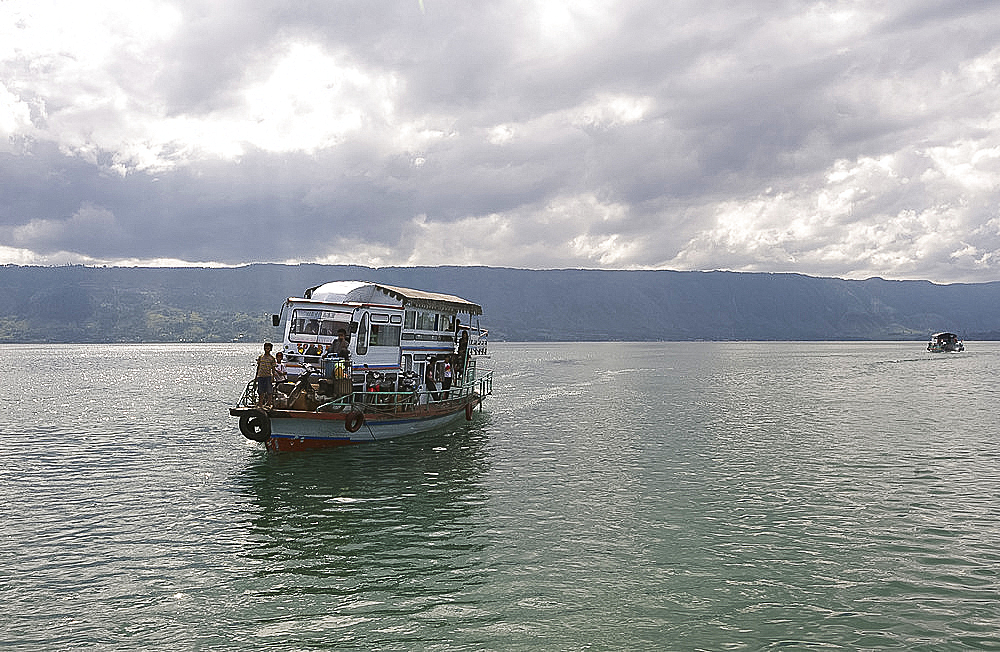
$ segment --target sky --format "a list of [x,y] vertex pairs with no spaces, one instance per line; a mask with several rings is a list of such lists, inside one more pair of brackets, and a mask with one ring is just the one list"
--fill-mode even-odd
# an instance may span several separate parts
[[795,1],[695,0],[0,0],[0,264],[37,265],[223,266],[262,262],[395,266],[480,265],[526,268],[653,269],[789,272],[845,278],[927,279],[938,283],[1000,281],[1000,5],[992,0]]

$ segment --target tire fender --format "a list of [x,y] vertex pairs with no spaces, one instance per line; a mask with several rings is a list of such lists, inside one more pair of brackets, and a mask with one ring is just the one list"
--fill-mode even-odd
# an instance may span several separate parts
[[241,416],[239,422],[240,431],[247,439],[265,444],[271,437],[271,427],[270,420],[267,414],[260,410],[254,410]]
[[354,411],[345,420],[345,428],[347,432],[354,433],[358,431],[365,423],[365,418],[363,413],[359,411]]

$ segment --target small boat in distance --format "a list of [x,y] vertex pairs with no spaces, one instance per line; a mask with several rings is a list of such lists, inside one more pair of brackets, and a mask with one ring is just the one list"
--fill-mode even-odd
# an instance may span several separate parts
[[481,368],[487,358],[487,331],[478,325],[482,307],[459,297],[363,281],[335,281],[307,289],[301,297],[287,298],[279,314],[272,316],[273,326],[282,326],[283,338],[280,348],[286,365],[287,379],[278,383],[270,396],[258,396],[257,383],[252,379],[230,414],[239,419],[239,429],[247,439],[263,443],[272,452],[312,449],[387,439],[424,432],[443,426],[463,416],[471,421],[476,409],[492,391],[492,371]]
[[956,334],[948,332],[940,332],[932,335],[927,345],[927,351],[937,353],[951,353],[964,351],[964,343]]

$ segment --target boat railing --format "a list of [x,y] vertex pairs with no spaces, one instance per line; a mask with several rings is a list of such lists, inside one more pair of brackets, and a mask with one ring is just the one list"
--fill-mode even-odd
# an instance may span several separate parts
[[488,330],[477,327],[471,327],[470,331],[472,334],[468,346],[468,355],[473,356],[488,356]]
[[361,405],[365,411],[390,413],[409,412],[468,403],[470,397],[478,396],[479,400],[492,394],[492,384],[493,372],[491,371],[480,372],[477,378],[470,378],[469,382],[452,386],[448,389],[397,391],[356,391],[350,396],[332,400],[317,409],[321,411],[333,409],[346,409]]
[[[476,374],[469,374],[468,381],[453,386],[447,389],[425,390],[384,391],[360,390],[321,402],[316,406],[315,411],[328,412],[338,412],[360,408],[365,411],[391,413],[410,412],[467,403],[472,396],[479,396],[479,401],[493,393],[493,371],[477,370]],[[241,408],[258,406],[257,384],[255,380],[251,380],[247,385],[238,404]]]
[[478,378],[479,388],[479,395],[481,399],[492,394],[493,386],[493,373],[491,369]]
[[249,381],[238,404],[239,407],[251,407],[257,405],[258,401],[257,390],[257,382],[255,378]]

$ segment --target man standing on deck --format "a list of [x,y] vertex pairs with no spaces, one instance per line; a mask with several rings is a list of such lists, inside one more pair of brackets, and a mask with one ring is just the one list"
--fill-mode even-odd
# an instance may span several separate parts
[[337,338],[333,344],[333,351],[335,356],[347,359],[350,355],[349,350],[349,343],[346,338],[346,333],[345,329],[339,329],[337,332]]
[[276,359],[271,355],[272,345],[269,341],[263,344],[264,353],[257,358],[256,380],[257,384],[258,406],[269,407],[272,402],[273,386],[272,382],[276,366]]

